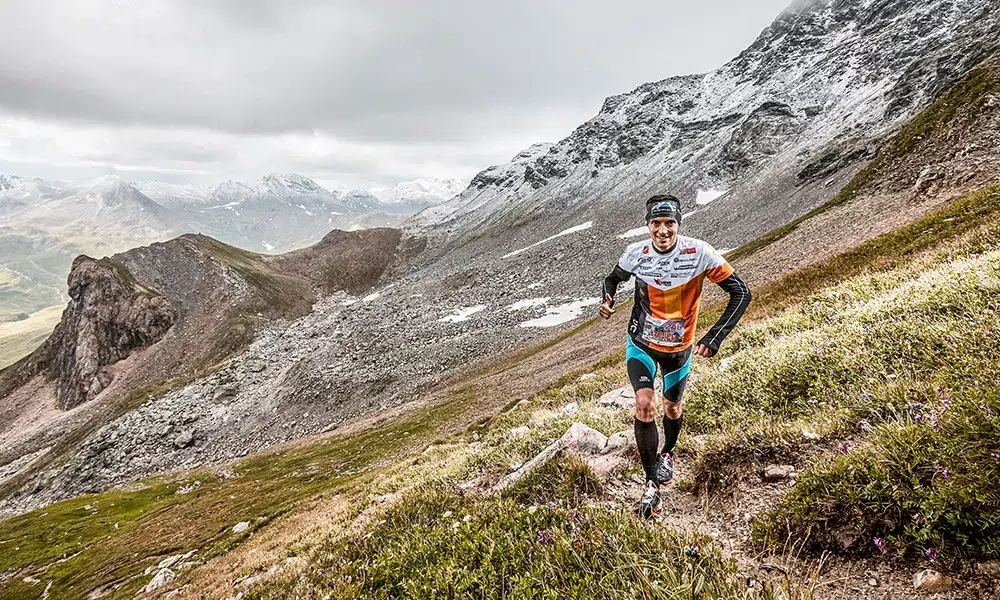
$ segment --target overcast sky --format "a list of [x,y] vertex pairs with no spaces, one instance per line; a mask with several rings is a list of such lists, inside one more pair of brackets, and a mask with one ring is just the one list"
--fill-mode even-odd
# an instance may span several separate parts
[[674,75],[713,70],[735,56],[788,4],[790,0],[492,0],[3,0],[0,4],[0,173],[60,179],[82,179],[115,172],[127,179],[211,183],[227,179],[254,179],[271,172],[300,172],[333,187],[387,185],[422,176],[470,178],[486,166],[503,162],[536,141],[558,141],[596,113],[605,97]]

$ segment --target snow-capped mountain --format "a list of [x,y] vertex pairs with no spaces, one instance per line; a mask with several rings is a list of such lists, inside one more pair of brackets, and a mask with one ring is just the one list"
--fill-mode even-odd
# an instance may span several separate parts
[[149,198],[161,205],[170,208],[179,208],[204,205],[212,204],[212,195],[217,186],[211,186],[184,184],[173,184],[155,181],[132,182],[134,187]]
[[[591,219],[621,231],[641,218],[641,202],[650,194],[670,190],[694,210],[697,196],[722,198],[700,208],[719,215],[713,218],[727,246],[734,246],[786,221],[829,198],[837,189],[811,189],[812,185],[864,163],[877,150],[880,140],[998,46],[999,12],[996,0],[797,0],[740,55],[714,72],[668,78],[607,99],[597,115],[558,143],[534,145],[508,163],[483,170],[457,198],[417,214],[407,225],[437,234],[438,241],[453,247],[464,239],[479,239],[488,226],[497,234],[521,227],[511,235],[533,240],[541,231],[554,231],[571,213],[578,222]],[[744,218],[749,209],[755,218]]]
[[407,210],[421,210],[425,208],[443,203],[457,196],[466,187],[466,183],[456,178],[444,178],[440,179],[426,178],[419,178],[414,180],[400,183],[391,188],[373,188],[369,191],[375,194],[387,209],[397,211],[401,207]]

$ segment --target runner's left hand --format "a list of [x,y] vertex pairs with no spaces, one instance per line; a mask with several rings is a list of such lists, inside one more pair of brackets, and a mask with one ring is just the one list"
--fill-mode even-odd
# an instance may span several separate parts
[[706,358],[710,358],[713,354],[712,350],[706,346],[702,344],[698,344],[693,352],[698,355]]

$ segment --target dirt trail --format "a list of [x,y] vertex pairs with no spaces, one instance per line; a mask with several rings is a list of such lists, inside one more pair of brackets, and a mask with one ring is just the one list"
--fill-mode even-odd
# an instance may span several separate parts
[[[879,600],[932,598],[955,600],[996,598],[991,590],[1000,589],[1000,583],[951,574],[957,582],[949,593],[929,594],[914,590],[913,575],[931,565],[905,565],[889,559],[851,559],[835,556],[828,556],[799,559],[791,551],[781,555],[763,554],[750,546],[750,522],[781,498],[795,483],[794,478],[767,484],[755,473],[743,478],[735,489],[725,495],[707,498],[682,490],[675,485],[664,486],[662,512],[651,525],[708,536],[723,553],[737,562],[741,572],[757,581],[768,581],[779,586],[787,585],[789,600],[847,600],[868,599]],[[643,483],[639,476],[630,476],[609,482],[605,507],[616,510],[628,509],[641,494]],[[679,477],[683,477],[690,459],[679,455],[676,466]],[[772,565],[781,569],[764,570],[761,565]],[[813,581],[818,568],[819,576]]]

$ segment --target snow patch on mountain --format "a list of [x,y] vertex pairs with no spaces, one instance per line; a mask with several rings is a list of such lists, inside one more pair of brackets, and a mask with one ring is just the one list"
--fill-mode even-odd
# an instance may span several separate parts
[[698,189],[695,204],[701,206],[709,203],[723,196],[728,191],[724,190],[712,190],[714,189],[702,190]]
[[452,313],[438,320],[441,322],[457,323],[467,321],[471,318],[471,316],[486,309],[486,305],[478,305],[470,307],[454,309]]
[[521,327],[550,327],[562,324],[568,322],[581,316],[584,308],[599,304],[600,300],[596,298],[588,298],[575,300],[570,302],[547,308],[544,316],[529,320],[524,322],[519,325]]
[[528,246],[503,255],[502,258],[508,258],[519,254],[557,238],[586,230],[594,226],[592,221],[589,221],[582,224],[564,230],[547,238],[534,243]]

